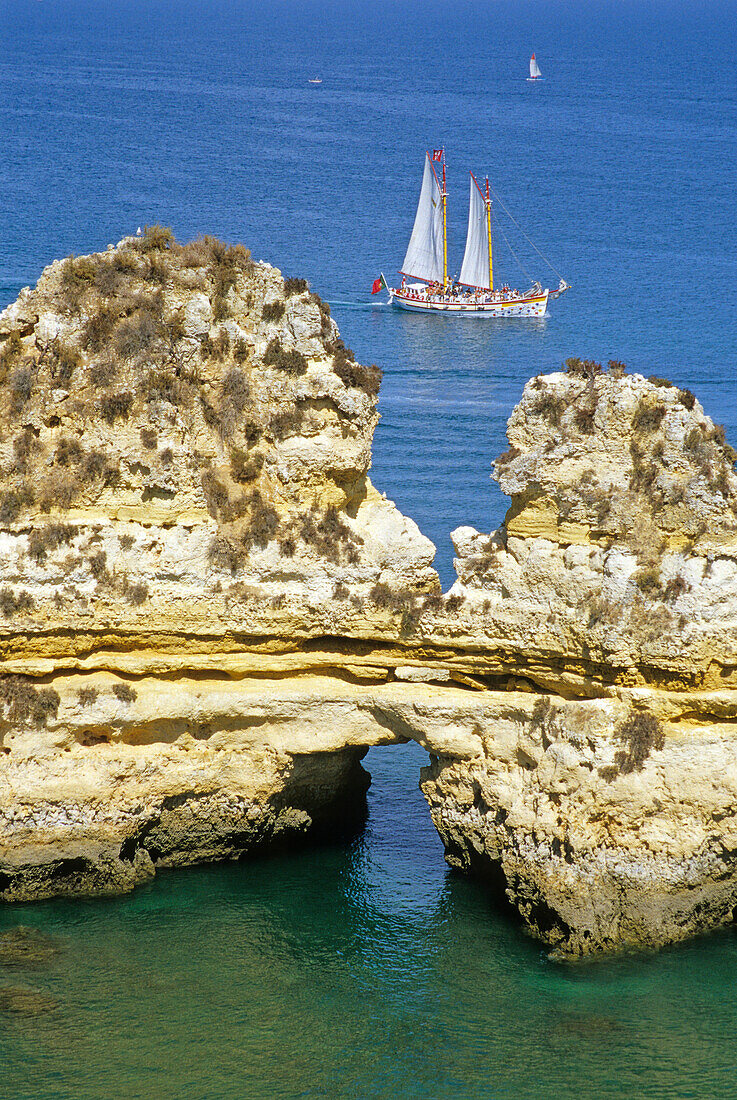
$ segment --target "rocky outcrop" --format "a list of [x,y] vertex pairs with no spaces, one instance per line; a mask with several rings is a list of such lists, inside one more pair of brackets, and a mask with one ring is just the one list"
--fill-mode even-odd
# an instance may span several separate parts
[[459,580],[451,592],[464,598],[457,645],[499,655],[517,668],[517,691],[500,698],[497,720],[479,728],[480,752],[472,761],[441,753],[424,774],[423,787],[453,866],[502,870],[507,894],[535,933],[566,955],[634,945],[659,945],[732,920],[737,898],[736,848],[737,770],[735,647],[737,640],[737,480],[732,470],[734,453],[693,396],[657,379],[624,376],[618,363],[605,375],[594,365],[571,362],[571,372],[531,380],[509,422],[510,450],[495,463],[496,478],[513,499],[502,530],[486,537],[466,527],[454,532]]
[[359,820],[367,778],[359,762],[369,746],[416,739],[432,756],[421,783],[452,866],[493,874],[534,932],[562,956],[667,942],[731,920],[737,893],[734,859],[737,583],[734,454],[693,396],[666,383],[571,360],[567,372],[531,380],[509,422],[510,450],[496,463],[496,475],[512,503],[502,529],[488,536],[464,527],[455,532],[458,581],[444,597],[432,565],[434,546],[367,480],[380,371],[356,363],[319,298],[306,285],[211,239],[179,246],[157,228],[97,255],[55,263],[0,316],[0,613],[3,617],[0,693],[0,898],[128,890],[161,867],[246,855],[257,848]]
[[0,316],[0,530],[3,675],[0,685],[0,896],[10,900],[58,893],[126,890],[161,866],[240,856],[256,847],[355,815],[368,780],[359,763],[368,745],[390,736],[379,726],[358,737],[343,720],[340,689],[387,680],[386,664],[371,655],[394,644],[398,605],[439,588],[431,543],[367,480],[380,371],[359,365],[340,339],[327,307],[306,285],[209,238],[181,247],[158,227],[101,254],[56,262]]

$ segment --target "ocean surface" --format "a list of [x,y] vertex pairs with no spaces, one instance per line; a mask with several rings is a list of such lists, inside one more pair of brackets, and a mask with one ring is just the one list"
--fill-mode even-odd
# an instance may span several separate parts
[[[385,371],[371,478],[434,540],[443,584],[453,583],[451,529],[463,523],[488,531],[502,519],[506,503],[489,476],[491,459],[505,447],[505,421],[530,375],[555,370],[568,355],[617,360],[692,388],[737,444],[737,84],[735,3],[574,0],[375,0],[371,2],[204,0],[0,0],[0,306],[12,300],[54,257],[97,250],[150,222],[169,224],[181,240],[206,232],[244,244],[289,275],[305,276],[326,300],[359,361],[378,363]],[[246,863],[164,874],[130,897],[100,901],[58,901],[0,911],[0,931],[21,921],[58,938],[64,950],[38,970],[0,971],[0,987],[23,984],[54,996],[56,1010],[34,1018],[0,1014],[0,1095],[13,1099],[265,1097],[663,1097],[724,1098],[737,1096],[737,936],[731,929],[660,953],[572,967],[557,966],[479,886],[449,873],[416,783],[424,753],[412,747],[371,751],[365,762],[373,777],[366,831],[352,843]],[[394,312],[368,291],[380,269],[390,278],[401,264],[414,214],[425,149],[444,146],[448,158],[450,269],[460,267],[470,170],[486,175],[536,245],[574,287],[542,321],[432,318]],[[495,260],[499,277],[527,286],[513,258],[550,286],[558,279],[504,219]],[[524,79],[533,49],[545,78],[535,85]]]

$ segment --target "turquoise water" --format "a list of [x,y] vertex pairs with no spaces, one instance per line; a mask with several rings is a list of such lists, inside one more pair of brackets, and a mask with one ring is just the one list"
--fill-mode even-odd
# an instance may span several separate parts
[[[349,3],[281,0],[257,7],[245,2],[42,0],[26,4],[0,0],[0,134],[3,156],[0,214],[0,302],[11,301],[51,257],[103,247],[146,222],[165,221],[182,239],[205,231],[243,242],[290,274],[306,275],[327,300],[357,357],[385,368],[372,477],[436,542],[443,581],[452,580],[450,529],[465,521],[487,530],[503,516],[504,500],[489,480],[490,459],[504,447],[504,424],[527,378],[573,354],[617,359],[693,388],[735,442],[737,321],[732,299],[737,276],[737,88],[731,66],[737,35],[733,4],[559,2]],[[365,761],[374,778],[367,829],[353,844],[244,864],[165,874],[130,897],[109,901],[57,902],[0,911],[0,927],[21,921],[57,936],[65,949],[43,969],[0,973],[0,985],[26,985],[53,994],[58,1008],[38,1018],[0,1015],[0,1093],[12,1097],[430,1096],[437,1097],[733,1097],[737,943],[731,930],[662,953],[571,969],[553,965],[478,885],[450,876],[416,784],[423,753],[409,748],[372,751]],[[391,312],[368,293],[379,269],[390,275],[402,260],[416,201],[424,149],[445,143],[449,160],[451,269],[461,261],[468,168],[491,174],[495,187],[574,288],[540,323],[424,318]],[[497,257],[499,274],[522,286],[502,243]],[[524,81],[533,48],[546,78],[536,86]],[[513,237],[528,268],[535,256]]]
[[0,1033],[3,1096],[33,1100],[120,1098],[321,1097],[694,1097],[733,1097],[737,952],[732,931],[651,956],[568,968],[552,964],[512,920],[494,911],[480,887],[446,873],[436,838],[414,780],[423,753],[413,746],[371,752],[373,782],[367,831],[353,846],[247,863],[169,873],[130,896],[109,901],[56,901],[2,912],[0,927],[19,920],[58,938],[63,951],[44,968],[8,972],[7,983],[49,991],[59,1000],[57,1010],[37,1018],[4,1017]]

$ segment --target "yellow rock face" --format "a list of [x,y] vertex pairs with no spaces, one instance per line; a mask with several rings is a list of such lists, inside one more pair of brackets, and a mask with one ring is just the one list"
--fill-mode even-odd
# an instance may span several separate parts
[[511,505],[503,528],[488,536],[466,527],[454,532],[458,581],[444,597],[432,565],[434,546],[367,480],[379,374],[354,362],[320,298],[245,253],[208,240],[181,247],[154,233],[96,256],[55,263],[0,316],[0,597],[2,676],[0,680],[0,897],[20,898],[129,889],[162,866],[237,856],[255,847],[358,815],[367,781],[359,763],[368,746],[415,739],[433,755],[422,784],[451,863],[470,870],[488,861],[502,866],[512,898],[532,931],[566,955],[637,943],[662,943],[730,919],[737,891],[732,858],[737,785],[736,484],[728,446],[692,396],[636,376],[561,374],[530,381],[509,422],[510,451],[495,466]]
[[656,946],[731,920],[737,895],[733,848],[737,806],[735,645],[737,641],[737,482],[731,468],[734,454],[692,395],[644,378],[575,372],[533,379],[509,421],[510,451],[496,462],[496,477],[513,499],[503,529],[487,537],[467,527],[454,532],[459,580],[451,591],[463,601],[454,631],[466,647],[482,622],[487,655],[517,663],[517,684],[531,692],[483,729],[484,749],[473,761],[440,754],[424,775],[423,786],[451,863],[469,870],[486,861],[501,865],[510,895],[533,932],[566,956],[636,945]]
[[[346,793],[359,806],[366,782],[358,761],[377,734],[349,700],[350,722],[340,724],[341,701],[318,705],[316,688],[388,681],[385,647],[395,644],[398,600],[439,589],[431,544],[367,479],[380,372],[357,364],[342,342],[326,305],[301,282],[252,262],[246,251],[206,239],[184,247],[151,233],[102,254],[55,263],[0,316],[0,528],[3,679],[0,683],[0,893],[7,898],[129,888],[159,864],[223,858],[344,814]],[[306,710],[319,714],[323,727],[309,725]]]

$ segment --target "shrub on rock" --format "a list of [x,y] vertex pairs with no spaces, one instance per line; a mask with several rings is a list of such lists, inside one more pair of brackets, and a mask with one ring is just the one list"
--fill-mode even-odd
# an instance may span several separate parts
[[264,365],[273,366],[293,376],[298,376],[307,372],[307,361],[304,355],[295,349],[287,351],[283,349],[279,340],[275,338],[270,341],[264,354]]
[[261,319],[265,322],[274,322],[279,320],[284,316],[285,310],[285,303],[282,301],[266,302],[262,309]]

